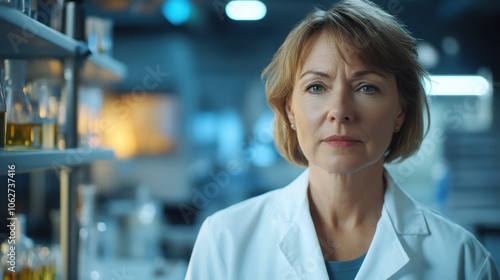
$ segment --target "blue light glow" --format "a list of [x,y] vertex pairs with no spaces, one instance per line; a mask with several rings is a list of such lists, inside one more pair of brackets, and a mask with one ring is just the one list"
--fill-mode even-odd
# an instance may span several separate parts
[[181,25],[188,21],[191,15],[191,5],[188,0],[166,0],[162,7],[162,12],[165,17],[171,24],[176,25]]

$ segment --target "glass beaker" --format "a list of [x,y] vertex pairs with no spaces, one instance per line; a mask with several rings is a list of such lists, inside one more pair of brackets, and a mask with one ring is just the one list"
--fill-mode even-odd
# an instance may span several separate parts
[[44,280],[51,280],[56,279],[56,262],[54,254],[48,247],[38,245],[31,249],[28,258],[28,267],[31,273],[29,279]]
[[24,88],[25,84],[26,66],[27,62],[22,60],[5,60],[6,80],[7,105],[6,138],[6,148],[11,149],[37,149],[41,147],[42,136],[41,133],[41,124],[34,119],[31,101]]
[[99,122],[101,114],[103,101],[103,92],[101,88],[93,86],[83,86],[79,88],[78,113],[78,124],[79,146],[86,147],[96,148],[100,146],[102,137],[99,126]]
[[92,16],[88,16],[85,21],[85,28],[86,36],[88,44],[90,51],[94,54],[102,54],[111,56],[112,54],[113,40],[112,42],[113,21],[109,19]]
[[41,148],[46,149],[54,149],[56,146],[59,133],[58,119],[61,93],[60,90],[60,86],[56,82],[49,79],[36,79],[29,83],[28,87],[28,94],[32,103],[33,116],[36,123],[41,123],[42,127],[41,131],[42,137]]

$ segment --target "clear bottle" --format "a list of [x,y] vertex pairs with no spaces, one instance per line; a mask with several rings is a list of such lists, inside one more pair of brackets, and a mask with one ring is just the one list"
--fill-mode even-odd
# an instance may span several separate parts
[[143,185],[139,185],[137,188],[136,193],[135,209],[127,222],[129,227],[128,232],[128,251],[129,257],[133,258],[144,259],[144,258],[153,259],[159,256],[161,223],[161,219],[159,211],[158,202],[154,200],[147,186]]
[[36,123],[34,119],[31,101],[24,89],[25,84],[26,68],[27,62],[22,60],[5,60],[6,79],[7,81],[6,85],[7,103],[6,148],[13,149],[26,148],[30,149],[35,148],[40,148],[42,140],[41,135],[41,123]]
[[97,259],[97,231],[95,227],[94,218],[95,186],[91,184],[82,184],[78,186],[79,204],[78,215],[80,227],[79,232],[79,269],[80,279],[92,279],[91,275]]

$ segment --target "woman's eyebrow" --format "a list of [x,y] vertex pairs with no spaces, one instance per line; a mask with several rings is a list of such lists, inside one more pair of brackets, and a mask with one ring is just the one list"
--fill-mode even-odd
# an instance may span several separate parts
[[[383,73],[379,71],[371,70],[361,70],[363,71],[358,71],[353,73],[353,78],[357,78],[371,74],[374,74],[380,76],[385,79],[388,79],[388,76]],[[320,71],[313,70],[309,70],[301,74],[300,79],[307,75],[311,75],[318,76],[326,78],[331,78],[331,77],[328,73]]]
[[383,77],[384,79],[388,79],[388,76],[381,72],[372,70],[361,70],[363,71],[358,71],[353,73],[353,77],[356,78],[358,78],[366,75],[373,74]]
[[329,74],[321,71],[308,70],[310,71],[307,71],[301,74],[300,79],[304,77],[304,76],[309,74],[312,75],[319,76],[327,78],[331,78]]

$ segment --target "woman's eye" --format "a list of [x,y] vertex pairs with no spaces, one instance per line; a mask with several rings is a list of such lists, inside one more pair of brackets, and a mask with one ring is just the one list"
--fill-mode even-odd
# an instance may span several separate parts
[[377,92],[378,90],[378,88],[372,85],[367,84],[360,86],[360,91],[366,94],[372,94]]
[[324,88],[324,86],[320,84],[313,84],[309,86],[306,88],[306,92],[307,91],[311,93],[315,94],[323,92]]

